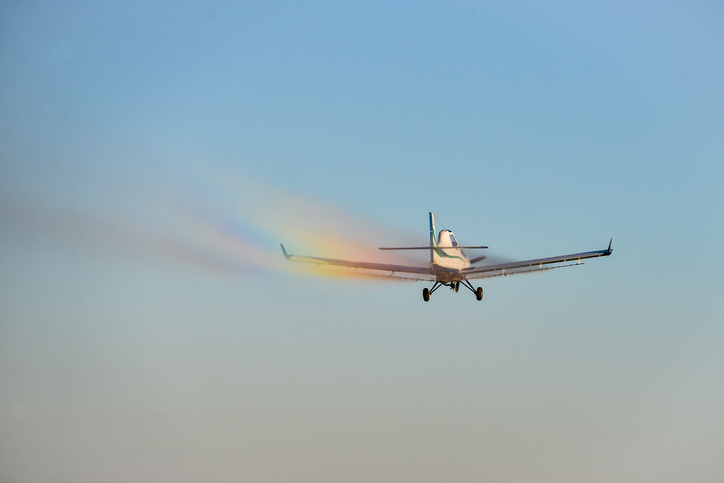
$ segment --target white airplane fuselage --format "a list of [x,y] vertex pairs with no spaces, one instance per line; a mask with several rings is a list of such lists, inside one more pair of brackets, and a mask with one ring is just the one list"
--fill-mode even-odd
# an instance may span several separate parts
[[434,215],[430,212],[430,233],[432,250],[431,251],[431,270],[439,282],[454,282],[463,280],[462,270],[470,267],[471,263],[457,241],[453,232],[446,229],[440,231],[436,238],[435,233]]

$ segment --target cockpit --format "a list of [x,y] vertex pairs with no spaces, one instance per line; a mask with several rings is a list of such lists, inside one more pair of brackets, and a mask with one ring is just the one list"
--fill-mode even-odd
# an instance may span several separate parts
[[457,247],[458,245],[458,244],[454,235],[451,231],[449,234],[450,240],[452,244],[453,247]]
[[439,234],[438,241],[438,246],[443,247],[458,247],[459,245],[452,231],[448,230],[441,230]]

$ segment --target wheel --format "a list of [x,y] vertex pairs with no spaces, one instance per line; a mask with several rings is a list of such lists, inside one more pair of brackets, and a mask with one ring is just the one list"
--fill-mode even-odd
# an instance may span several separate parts
[[482,287],[478,287],[475,293],[476,297],[476,298],[478,301],[482,300],[483,296],[483,291]]
[[430,293],[428,288],[424,288],[423,291],[423,298],[425,302],[428,302],[430,298]]

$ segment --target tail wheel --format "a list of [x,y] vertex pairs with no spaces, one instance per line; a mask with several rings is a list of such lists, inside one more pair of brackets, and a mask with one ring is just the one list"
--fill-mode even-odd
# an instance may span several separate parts
[[428,302],[430,298],[430,293],[428,288],[424,288],[423,291],[423,298],[425,302]]
[[478,301],[482,300],[483,296],[483,291],[482,287],[478,287],[475,293],[476,297],[476,298]]

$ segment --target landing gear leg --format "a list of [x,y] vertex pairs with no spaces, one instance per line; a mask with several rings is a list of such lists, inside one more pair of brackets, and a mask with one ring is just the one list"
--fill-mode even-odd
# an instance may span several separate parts
[[482,300],[483,296],[483,291],[482,287],[478,287],[476,290],[469,281],[465,280],[461,281],[464,285],[466,287],[474,293],[478,301]]
[[424,288],[423,291],[423,298],[425,302],[429,301],[430,297],[439,287],[443,285],[440,281],[436,281],[431,289]]

